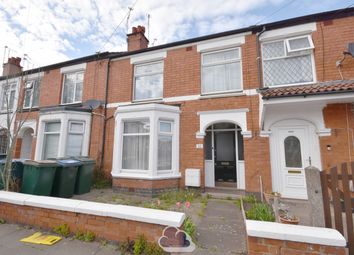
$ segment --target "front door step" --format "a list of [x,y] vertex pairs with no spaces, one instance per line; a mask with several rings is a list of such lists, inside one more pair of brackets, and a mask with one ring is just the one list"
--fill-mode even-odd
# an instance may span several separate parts
[[234,200],[241,198],[243,196],[245,196],[245,192],[244,190],[240,190],[233,188],[229,188],[224,187],[220,188],[207,188],[205,189],[205,193],[213,198],[219,199],[223,199]]

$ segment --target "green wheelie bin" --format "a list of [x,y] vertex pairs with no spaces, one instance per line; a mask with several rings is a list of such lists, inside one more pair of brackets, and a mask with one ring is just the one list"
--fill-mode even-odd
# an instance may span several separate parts
[[75,187],[75,191],[74,193],[78,195],[83,194],[90,192],[92,183],[93,173],[94,168],[95,164],[95,160],[87,157],[76,157],[74,158],[80,161],[82,165],[78,167],[78,172]]
[[52,195],[56,197],[69,198],[73,196],[75,187],[76,178],[78,170],[78,168],[81,164],[82,163],[78,160],[74,159],[67,158],[69,159],[57,159],[56,161],[58,165],[56,173],[53,186]]
[[21,192],[23,193],[37,195],[50,196],[52,191],[54,176],[55,178],[56,169],[58,165],[56,161],[50,160],[42,160],[36,161],[28,160],[24,162],[24,166],[22,186]]

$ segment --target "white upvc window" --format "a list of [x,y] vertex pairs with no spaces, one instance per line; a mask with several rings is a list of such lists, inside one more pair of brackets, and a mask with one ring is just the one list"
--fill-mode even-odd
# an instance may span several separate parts
[[82,149],[84,136],[85,128],[85,123],[81,121],[69,121],[68,128],[68,132],[66,150],[66,156],[82,156]]
[[62,104],[67,104],[80,103],[82,100],[83,83],[84,79],[84,71],[77,71],[79,72],[65,73],[64,76],[63,80],[62,99]]
[[150,147],[149,143],[150,137],[150,127],[149,120],[132,120],[130,121],[125,121],[123,129],[123,146],[122,165],[122,169],[127,170],[149,170],[149,151]]
[[11,83],[9,84],[3,85],[2,95],[1,108],[2,111],[8,111],[6,110],[12,111],[14,107],[17,88],[17,83]]
[[159,61],[155,62],[140,64],[136,64],[134,67],[134,101],[149,100],[159,99],[163,97],[163,61]]
[[41,112],[39,119],[36,147],[35,160],[72,156],[88,156],[90,135],[91,117],[91,112],[73,111],[54,111]]
[[267,42],[262,43],[263,78],[264,86],[268,87],[285,85],[306,84],[315,82],[315,70],[313,52],[314,46],[310,35],[304,35],[306,36],[301,36]]
[[60,121],[56,121],[54,122],[46,122],[45,124],[44,133],[43,154],[42,158],[45,159],[55,158],[58,156],[59,144],[61,126],[61,122]]
[[202,53],[202,94],[206,94],[217,93],[242,91],[242,72],[241,53],[240,47],[234,48],[210,52]]
[[173,122],[171,121],[160,121],[159,123],[158,144],[158,151],[157,170],[158,172],[171,171],[172,167],[172,161],[173,139]]
[[39,106],[39,102],[40,84],[40,80],[30,80],[32,81],[27,81],[25,84],[24,101],[23,108],[26,109],[30,108],[37,107]]
[[179,107],[155,104],[148,104],[146,105],[138,105],[126,106],[118,108],[115,118],[116,118],[115,137],[113,152],[113,162],[112,177],[152,179],[177,178],[180,177],[179,168]]

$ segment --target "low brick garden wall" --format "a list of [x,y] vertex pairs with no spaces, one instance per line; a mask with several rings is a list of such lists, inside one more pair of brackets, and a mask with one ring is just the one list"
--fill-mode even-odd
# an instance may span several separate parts
[[276,255],[285,254],[289,255],[293,254],[300,255],[346,255],[346,240],[337,230],[325,228],[312,227],[296,225],[290,225],[272,222],[264,222],[260,221],[246,220],[248,248],[249,255]]
[[128,206],[107,204],[68,199],[38,196],[16,193],[0,191],[0,217],[11,223],[15,223],[29,225],[46,229],[50,229],[63,224],[67,224],[72,232],[81,231],[92,231],[97,237],[113,241],[126,241],[127,239],[134,240],[138,235],[143,234],[148,241],[157,241],[162,234],[163,229],[167,226],[181,227],[185,217],[184,213],[166,211],[136,207]]

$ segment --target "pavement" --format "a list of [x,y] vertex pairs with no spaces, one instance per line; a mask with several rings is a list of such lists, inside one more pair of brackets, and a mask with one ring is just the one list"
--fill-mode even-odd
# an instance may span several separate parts
[[99,242],[95,242],[89,243],[71,239],[72,238],[65,238],[60,241],[52,246],[32,244],[23,243],[18,240],[29,236],[36,232],[40,230],[33,229],[29,229],[22,226],[11,224],[0,224],[0,255],[65,255],[69,254],[76,255],[117,255],[121,254],[117,250],[117,246],[109,244],[103,245]]

